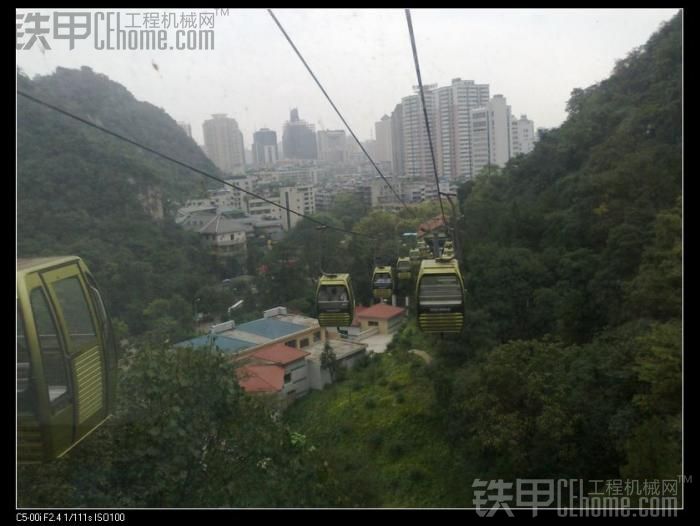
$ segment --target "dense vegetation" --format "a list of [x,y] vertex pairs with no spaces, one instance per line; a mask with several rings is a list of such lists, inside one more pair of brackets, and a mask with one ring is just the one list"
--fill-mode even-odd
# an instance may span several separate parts
[[[192,302],[198,290],[215,279],[216,266],[206,255],[197,234],[185,232],[173,224],[172,215],[185,199],[195,197],[204,190],[202,177],[19,96],[17,101],[18,135],[17,183],[18,199],[18,257],[77,254],[84,258],[103,288],[113,316],[127,325],[130,333],[139,334],[156,327],[161,344],[167,332],[174,340],[191,332]],[[163,110],[137,100],[122,86],[84,66],[81,70],[58,68],[53,75],[31,78],[18,74],[18,89],[215,175],[217,170],[195,143]]]
[[353,499],[364,507],[471,507],[471,483],[478,474],[464,469],[464,465],[455,463],[452,449],[442,430],[439,414],[434,411],[435,397],[432,391],[431,368],[419,357],[403,352],[376,355],[360,364],[338,383],[307,397],[288,410],[284,419],[292,429],[303,432],[333,468],[334,474]]
[[[368,464],[374,467],[368,483],[384,506],[471,506],[470,490],[439,492],[447,480],[470,476],[483,479],[554,478],[663,480],[677,479],[681,471],[681,333],[682,263],[681,156],[681,24],[678,16],[627,58],[618,63],[611,78],[585,90],[575,90],[569,103],[569,118],[560,129],[548,132],[529,155],[513,159],[504,169],[487,171],[460,189],[462,262],[468,297],[466,328],[459,337],[439,339],[419,334],[414,323],[408,323],[389,346],[393,353],[417,348],[429,350],[437,359],[425,370],[433,385],[425,426],[431,426],[434,453],[449,451],[450,465],[427,487],[403,494],[390,474],[407,466],[400,458],[385,458],[394,443],[412,424],[391,420],[397,428],[376,425],[375,415],[380,409],[357,411],[350,420],[340,407],[342,398],[336,393],[316,393],[289,414],[292,426],[318,440],[324,450],[338,457],[349,479],[366,475]],[[379,397],[380,385],[367,385],[354,396]],[[423,386],[424,377],[412,375],[408,383]],[[369,434],[360,440],[355,428],[366,429]],[[423,491],[428,491],[434,499],[426,505]]]
[[[575,90],[568,105],[569,117],[560,129],[548,132],[529,155],[515,158],[501,172],[481,175],[461,189],[463,266],[468,297],[466,328],[460,338],[435,344],[439,351],[435,409],[443,415],[444,429],[466,466],[476,467],[482,478],[567,477],[594,479],[675,479],[681,472],[681,301],[682,294],[681,179],[681,20],[679,14],[640,48],[618,63],[611,78],[584,90]],[[405,348],[412,344],[411,334],[404,334],[398,343]]]
[[262,403],[244,395],[238,385],[233,366],[224,356],[216,353],[186,349],[143,349],[129,355],[122,366],[117,410],[113,418],[61,460],[49,464],[20,466],[18,493],[20,506],[71,507],[302,507],[350,505],[327,467],[301,434],[291,433],[273,419],[273,415]]

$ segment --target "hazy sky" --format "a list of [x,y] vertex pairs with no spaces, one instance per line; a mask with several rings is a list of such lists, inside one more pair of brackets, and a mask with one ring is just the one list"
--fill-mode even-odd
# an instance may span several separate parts
[[[557,127],[564,121],[566,103],[573,88],[589,86],[609,76],[617,60],[647,41],[663,21],[669,20],[679,9],[520,9],[413,9],[412,18],[424,84],[447,85],[455,77],[490,84],[490,95],[503,94],[515,115],[526,114],[539,127]],[[67,42],[46,38],[52,49],[45,51],[37,40],[31,49],[16,51],[17,65],[30,75],[51,73],[58,66],[74,68],[86,65],[124,85],[137,98],[163,108],[176,120],[190,122],[196,141],[203,142],[201,124],[213,113],[226,113],[238,121],[249,149],[254,131],[264,126],[276,130],[280,141],[282,128],[291,108],[298,106],[300,117],[321,128],[340,129],[342,124],[265,9],[230,9],[228,15],[214,16],[214,50],[166,50],[162,51],[96,50],[93,38],[77,41],[72,51]],[[392,110],[402,97],[412,94],[412,86],[417,84],[404,10],[400,9],[317,9],[313,10],[279,9],[274,12],[355,132],[363,140],[374,134],[374,123]],[[120,10],[121,25],[142,24],[144,10]],[[180,19],[183,9],[156,9],[149,12],[174,13]],[[169,42],[175,40],[174,29],[168,30]],[[18,13],[38,12],[34,9],[20,9]],[[53,12],[42,8],[42,16]]]

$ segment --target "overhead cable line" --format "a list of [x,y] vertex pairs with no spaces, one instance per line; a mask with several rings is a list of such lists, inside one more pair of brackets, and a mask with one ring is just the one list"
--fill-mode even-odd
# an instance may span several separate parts
[[447,224],[442,200],[442,193],[440,189],[436,162],[430,128],[425,99],[417,52],[412,23],[409,9],[405,9],[406,16],[411,43],[415,67],[419,87],[425,122],[428,138],[435,180],[443,222],[447,228]]
[[410,210],[404,201],[401,197],[390,184],[353,131],[336,106],[297,48],[271,9],[267,10],[295,52],[306,68],[329,102],[349,132],[377,172],[399,201],[407,210]]
[[139,143],[120,134],[106,128],[98,125],[59,107],[55,106],[18,89],[16,93],[36,103],[116,138],[178,165],[199,174],[261,200],[269,204],[324,227],[341,232],[374,240],[377,238],[355,231],[329,225],[309,216],[284,206],[222,179],[149,147]]

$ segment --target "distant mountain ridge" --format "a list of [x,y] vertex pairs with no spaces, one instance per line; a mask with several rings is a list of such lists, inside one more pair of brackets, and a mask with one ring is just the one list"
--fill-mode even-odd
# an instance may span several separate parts
[[[207,262],[197,237],[181,231],[170,219],[179,205],[189,198],[204,195],[205,189],[212,186],[204,177],[18,95],[17,100],[17,147],[18,253],[20,257],[70,253],[85,257],[101,281],[105,282],[117,314],[125,317],[137,328],[141,323],[142,310],[151,301],[177,294],[186,298],[206,273]],[[29,78],[19,72],[18,89],[133,140],[214,175],[222,175],[197,145],[164,110],[136,99],[125,87],[86,67],[78,69],[59,68],[51,75]]]

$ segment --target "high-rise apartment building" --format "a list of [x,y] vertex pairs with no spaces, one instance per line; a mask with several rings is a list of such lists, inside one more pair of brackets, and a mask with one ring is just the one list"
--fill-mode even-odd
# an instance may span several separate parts
[[374,160],[377,162],[393,162],[392,141],[392,124],[391,119],[388,115],[384,115],[381,120],[375,123],[376,153],[376,157]]
[[391,118],[392,140],[392,165],[393,173],[398,177],[404,177],[405,173],[404,168],[404,147],[403,124],[403,110],[401,104],[397,104],[392,113]]
[[[404,176],[410,178],[424,178],[431,177],[433,173],[431,156],[422,103],[420,93],[403,98],[401,102],[403,122],[404,162]],[[436,85],[424,86],[424,97],[429,121],[434,122],[434,89]]]
[[315,128],[314,126],[299,118],[298,110],[296,108],[290,111],[290,120],[285,123],[283,134],[283,150],[285,159],[316,159],[318,158]]
[[506,103],[506,99],[501,95],[495,95],[486,106],[471,110],[472,165],[472,174],[476,175],[482,168],[488,164],[504,167],[512,155],[512,126],[511,109]]
[[521,115],[520,119],[512,118],[511,132],[512,136],[513,156],[528,153],[534,149],[534,143],[536,142],[537,138],[535,134],[533,121],[528,119],[526,115]]
[[[439,88],[435,85],[423,86],[438,175],[453,180],[462,180],[471,177],[471,110],[487,104],[489,95],[489,86],[485,84],[475,84],[473,80],[452,79],[451,85]],[[407,177],[433,177],[432,161],[427,136],[422,104],[419,93],[402,99],[401,110],[403,134],[403,175]]]
[[317,132],[318,158],[323,161],[330,162],[342,163],[346,161],[348,156],[347,147],[347,140],[345,130],[323,130]]
[[231,174],[241,173],[245,171],[245,153],[243,139],[243,135],[239,129],[236,120],[232,118],[228,118],[226,114],[214,114],[212,119],[203,122],[203,129],[206,152],[209,157],[219,169],[226,173]]
[[257,166],[270,166],[275,164],[279,159],[277,143],[277,135],[275,131],[263,128],[254,133],[252,150],[253,158],[253,163]]
[[488,104],[489,98],[489,84],[477,84],[472,80],[464,80],[457,78],[451,82],[453,100],[452,104],[453,122],[454,155],[455,159],[453,179],[460,180],[468,179],[473,176],[472,166],[471,110]]

